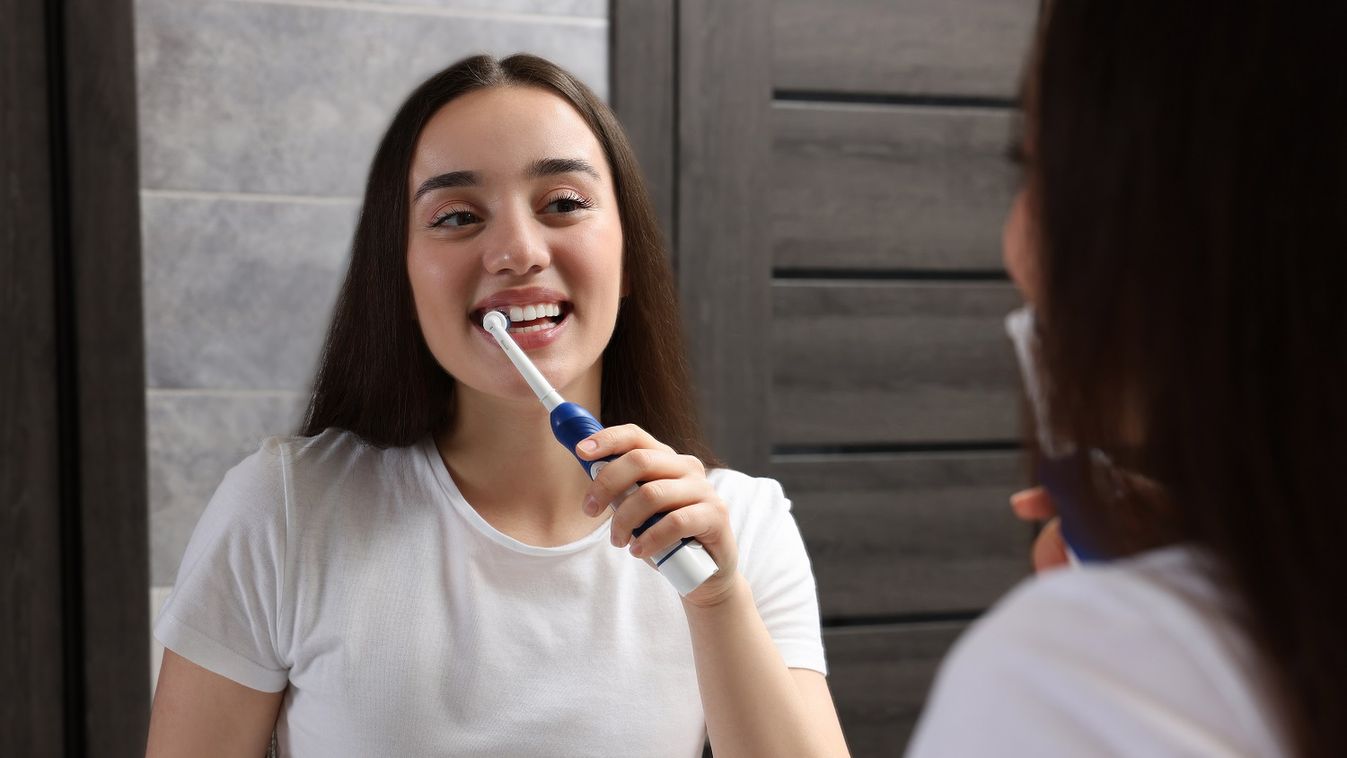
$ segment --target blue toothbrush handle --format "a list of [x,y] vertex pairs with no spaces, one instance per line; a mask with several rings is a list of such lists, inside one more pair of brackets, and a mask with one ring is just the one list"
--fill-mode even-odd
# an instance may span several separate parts
[[[685,537],[665,549],[661,555],[646,560],[671,583],[680,595],[686,596],[718,571],[717,565],[701,544],[691,537]],[[565,402],[552,409],[550,418],[554,437],[575,456],[592,480],[605,465],[618,456],[610,456],[594,461],[586,461],[574,452],[579,442],[604,428],[589,412],[577,404]],[[632,531],[637,538],[664,517],[665,513],[656,513]],[[629,495],[638,487],[639,483],[622,495]]]
[[[556,407],[550,414],[551,425],[555,438],[570,451],[591,479],[595,479],[605,465],[618,457],[614,455],[591,461],[581,458],[575,450],[579,442],[604,429],[598,420],[580,405],[570,402],[564,402]],[[656,513],[632,531],[634,536],[638,537],[662,519],[665,513]]]
[[1092,533],[1083,517],[1080,500],[1087,486],[1081,479],[1081,456],[1089,454],[1078,451],[1067,456],[1056,458],[1044,456],[1037,464],[1038,480],[1047,492],[1056,510],[1061,535],[1070,553],[1083,562],[1104,562],[1112,558],[1104,543]]

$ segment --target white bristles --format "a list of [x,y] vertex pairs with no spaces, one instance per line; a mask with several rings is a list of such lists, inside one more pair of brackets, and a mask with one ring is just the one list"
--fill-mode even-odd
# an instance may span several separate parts
[[490,311],[484,316],[483,323],[483,328],[490,333],[494,334],[497,330],[502,331],[507,331],[510,323],[507,317],[499,311]]

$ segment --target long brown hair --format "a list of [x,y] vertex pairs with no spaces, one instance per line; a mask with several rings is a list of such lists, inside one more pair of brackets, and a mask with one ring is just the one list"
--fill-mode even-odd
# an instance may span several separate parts
[[487,87],[524,86],[543,88],[563,98],[579,112],[601,145],[613,176],[623,239],[623,268],[628,289],[614,331],[602,357],[601,418],[605,424],[635,423],[680,452],[696,455],[709,465],[720,465],[706,444],[697,422],[675,291],[661,235],[634,154],[613,113],[583,83],[554,64],[535,56],[520,54],[500,60],[478,55],[454,64],[421,84],[398,110],[373,159],[354,239],[350,266],[335,307],[302,434],[315,435],[330,427],[344,429],[377,446],[407,446],[451,424],[454,411],[454,381],[432,357],[416,321],[406,263],[409,171],[416,143],[425,124],[439,109],[458,96]]
[[1299,756],[1347,756],[1346,572],[1347,502],[1342,471],[1347,464],[1347,86],[1342,64],[1343,3],[1303,4],[1056,0],[1048,8],[1026,94],[1031,162],[1028,180],[1040,240],[1044,365],[1053,387],[1049,405],[1055,426],[1082,447],[1135,448],[1132,465],[1162,486],[1164,501],[1132,502],[1147,509],[1148,530],[1129,534],[1120,514],[1100,505],[1110,494],[1096,491],[1090,499],[1095,529],[1132,548],[1176,540],[1196,545],[1214,557],[1213,576],[1238,602],[1237,622],[1256,645],[1281,712],[1275,716]]

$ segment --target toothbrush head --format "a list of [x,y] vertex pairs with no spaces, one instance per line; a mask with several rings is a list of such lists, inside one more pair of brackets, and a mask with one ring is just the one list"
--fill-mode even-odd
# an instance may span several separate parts
[[509,325],[509,320],[505,315],[498,311],[492,311],[488,312],[483,318],[482,326],[484,330],[493,334],[506,332]]
[[549,413],[564,401],[510,336],[507,330],[510,322],[505,314],[493,310],[483,315],[482,326],[495,340],[510,361],[545,407]]

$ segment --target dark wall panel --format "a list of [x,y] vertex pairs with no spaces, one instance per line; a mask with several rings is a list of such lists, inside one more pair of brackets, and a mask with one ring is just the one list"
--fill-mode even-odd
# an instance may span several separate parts
[[793,280],[777,282],[773,287],[771,412],[769,418],[773,445],[868,444],[998,441],[1014,440],[1018,434],[1018,383],[1012,350],[1002,327],[1003,317],[1021,301],[1009,282],[865,282]]
[[65,748],[63,710],[60,534],[58,452],[59,439],[56,391],[56,326],[54,322],[50,156],[44,7],[41,3],[0,1],[0,174],[0,332],[0,490],[0,710],[0,756],[61,755]]
[[145,436],[134,58],[130,0],[69,0],[47,3],[0,2],[0,266],[0,340],[6,355],[0,362],[0,609],[0,755],[126,756],[143,754],[149,710]]
[[770,42],[769,30],[760,22],[770,11],[768,0],[681,0],[678,7],[679,41],[686,53],[679,55],[678,158],[677,230],[680,300],[705,427],[713,447],[733,466],[751,472],[761,471],[768,461],[764,389],[769,382],[765,323],[770,315],[770,255],[765,214],[739,211],[760,206],[761,189],[767,181],[768,134],[770,129],[770,84],[767,66],[744,64],[765,59]]
[[83,654],[85,719],[89,756],[135,755],[143,750],[149,712],[148,511],[145,415],[144,333],[141,312],[140,221],[134,39],[131,0],[65,0],[64,37],[68,172],[65,214],[69,224],[77,395]]
[[924,623],[829,629],[823,633],[829,668],[829,683],[851,754],[859,758],[901,755],[919,716],[941,659],[967,625],[960,623]]
[[965,269],[996,270],[1001,269],[1000,234],[1017,172],[1004,157],[1014,129],[1010,111],[994,109],[779,102],[774,106],[771,200],[773,263],[777,268],[836,269]]
[[771,470],[793,502],[793,511],[809,551],[818,584],[822,616],[832,619],[975,611],[986,607],[1027,574],[1031,530],[1012,516],[1007,499],[1023,480],[1023,465],[1018,452],[936,453],[829,456],[777,456]]
[[677,191],[675,157],[676,107],[675,0],[611,0],[610,88],[612,105],[622,124],[643,171],[656,215],[670,244],[675,227],[674,200]]
[[1023,58],[1030,45],[1039,0],[776,0],[773,12],[773,83],[777,89],[816,90],[856,93],[890,93],[1011,98],[1016,93]]

